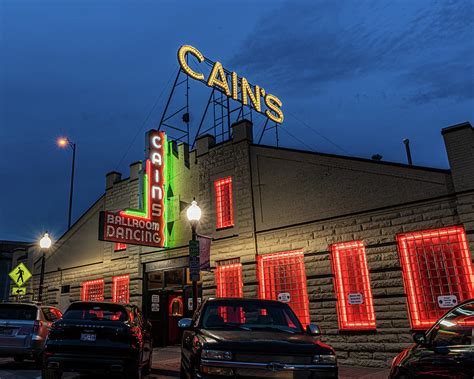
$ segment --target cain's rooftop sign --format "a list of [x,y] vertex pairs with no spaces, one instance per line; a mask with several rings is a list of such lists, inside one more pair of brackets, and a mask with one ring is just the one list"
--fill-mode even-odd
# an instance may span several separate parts
[[[225,70],[220,62],[214,62],[204,57],[200,51],[189,45],[182,45],[178,52],[178,61],[183,71],[189,76],[205,83],[210,87],[216,88],[226,94],[226,96],[240,102],[245,105],[249,105],[258,112],[263,114],[271,120],[280,124],[284,121],[284,116],[281,108],[282,104],[281,100],[274,95],[266,93],[265,89],[258,85],[252,86],[245,77],[239,77],[237,73]],[[188,64],[190,54],[201,63],[205,61],[212,64],[212,69],[209,75],[205,77],[204,73],[192,70]]]
[[99,232],[99,240],[156,247],[165,247],[165,203],[164,205],[165,194],[164,171],[165,167],[167,142],[165,133],[151,129],[147,134],[146,138],[147,142],[147,158],[145,164],[145,171],[142,178],[142,209],[129,209],[112,212],[106,211],[100,213]]

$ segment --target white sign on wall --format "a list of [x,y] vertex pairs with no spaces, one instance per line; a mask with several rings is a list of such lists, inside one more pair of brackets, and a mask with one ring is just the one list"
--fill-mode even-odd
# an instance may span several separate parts
[[290,293],[284,292],[286,293],[279,293],[278,296],[278,301],[285,303],[289,303],[291,298]]
[[160,301],[160,296],[158,295],[152,295],[151,299],[152,303],[159,303]]
[[438,302],[438,306],[441,308],[451,308],[457,305],[458,304],[457,299],[458,298],[454,295],[441,295],[443,296],[438,296],[437,300]]
[[154,312],[159,312],[160,310],[160,304],[158,303],[152,303],[151,306],[151,311]]
[[[194,299],[190,298],[188,300],[188,310],[192,310],[193,308],[193,300]],[[200,298],[198,298],[198,305],[200,305],[202,301],[202,299]]]
[[364,303],[363,299],[363,295],[360,293],[349,293],[348,296],[348,303],[351,305],[357,305],[362,304]]

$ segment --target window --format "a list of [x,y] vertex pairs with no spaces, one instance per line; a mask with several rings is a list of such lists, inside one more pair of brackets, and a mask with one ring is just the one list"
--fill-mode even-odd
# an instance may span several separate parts
[[81,294],[81,301],[104,301],[104,279],[98,279],[96,280],[86,281],[82,283]]
[[216,262],[217,266],[216,267],[215,275],[217,290],[216,297],[236,297],[238,298],[243,297],[242,272],[242,265],[239,258]]
[[474,278],[471,257],[468,247],[465,230],[461,227],[449,227],[432,230],[401,234],[397,235],[399,251],[412,328],[417,329],[426,329],[430,326],[451,307],[466,300],[474,297]]
[[216,228],[220,229],[234,226],[233,204],[232,199],[232,177],[230,176],[225,178],[216,180],[214,183],[216,199]]
[[124,275],[122,276],[114,276],[113,279],[112,296],[113,300],[111,301],[118,303],[125,303],[125,304],[129,303],[129,275]]
[[122,305],[109,303],[107,304],[95,304],[73,303],[68,308],[64,314],[62,319],[69,320],[73,320],[116,321],[122,322],[129,320],[129,315],[126,309]]
[[376,328],[374,308],[364,244],[360,241],[355,241],[351,242],[334,244],[330,246],[332,268],[334,275],[334,285],[337,298],[337,307],[339,326],[340,330],[367,330]]
[[127,244],[123,243],[116,242],[114,248],[114,252],[122,251],[127,249]]
[[289,251],[280,253],[261,255],[257,257],[259,285],[259,294],[260,298],[277,300],[288,303],[296,314],[303,325],[309,324],[309,304],[306,285],[306,276],[304,262],[304,255],[302,251]]

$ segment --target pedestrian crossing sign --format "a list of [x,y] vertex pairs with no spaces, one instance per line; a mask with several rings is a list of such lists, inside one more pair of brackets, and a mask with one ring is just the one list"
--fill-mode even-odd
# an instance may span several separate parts
[[19,287],[23,286],[31,277],[32,275],[31,273],[26,266],[22,263],[19,263],[9,274],[10,278],[15,282],[15,284]]
[[12,295],[26,295],[26,287],[13,287],[12,290]]

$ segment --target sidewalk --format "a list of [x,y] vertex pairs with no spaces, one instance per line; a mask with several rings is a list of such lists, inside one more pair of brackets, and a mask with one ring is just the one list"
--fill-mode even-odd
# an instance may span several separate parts
[[[153,350],[153,372],[154,374],[179,377],[180,359],[180,346],[171,346],[173,347],[158,348]],[[371,368],[352,366],[339,366],[339,379],[386,379],[389,373],[389,369]]]

